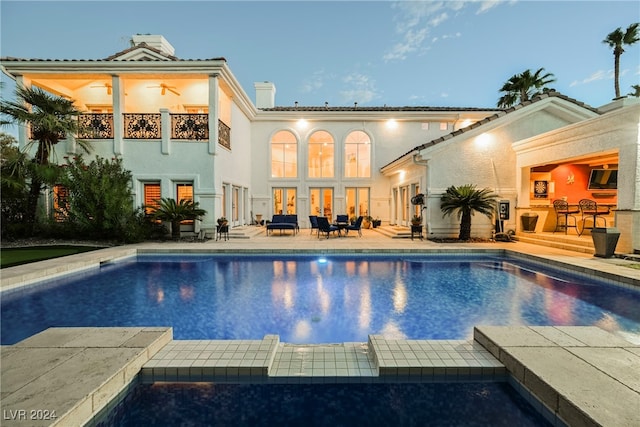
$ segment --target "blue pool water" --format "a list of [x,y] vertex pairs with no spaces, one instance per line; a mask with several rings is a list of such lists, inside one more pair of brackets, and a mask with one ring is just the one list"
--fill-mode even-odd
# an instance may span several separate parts
[[136,427],[141,426],[256,426],[346,427],[407,426],[477,426],[508,427],[551,426],[539,413],[506,383],[405,383],[401,384],[301,384],[297,385],[253,384],[169,384],[139,385],[120,409],[114,412],[100,426]]
[[366,342],[368,334],[380,334],[390,338],[423,339],[465,339],[471,337],[473,325],[594,325],[640,337],[640,293],[510,259],[484,256],[367,255],[363,256],[269,256],[265,255],[239,256],[221,255],[141,256],[23,290],[3,293],[1,305],[1,344],[12,344],[51,326],[173,326],[175,339],[261,339],[268,334],[278,334],[284,343]]

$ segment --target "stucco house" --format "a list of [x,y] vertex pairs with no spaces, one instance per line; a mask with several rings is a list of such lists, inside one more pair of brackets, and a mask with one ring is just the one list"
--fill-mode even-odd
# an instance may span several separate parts
[[[456,220],[441,217],[439,197],[449,185],[473,184],[494,189],[509,206],[505,228],[520,232],[519,216],[526,212],[538,212],[538,231],[554,230],[556,217],[550,203],[565,196],[570,203],[587,196],[613,208],[608,226],[617,226],[621,232],[618,250],[640,250],[640,160],[638,131],[640,107],[636,99],[622,99],[597,109],[552,91],[510,109],[493,108],[318,106],[275,106],[276,88],[272,82],[254,83],[255,103],[240,85],[223,57],[204,59],[179,59],[170,43],[160,35],[134,35],[131,47],[102,60],[76,60],[0,58],[3,72],[21,85],[32,85],[74,100],[91,132],[76,137],[92,142],[92,156],[123,158],[124,167],[133,172],[134,205],[152,204],[157,197],[194,198],[208,213],[202,221],[186,227],[196,231],[215,228],[216,217],[225,216],[233,226],[251,224],[256,217],[284,213],[298,214],[301,227],[308,226],[308,215],[368,215],[393,225],[408,226],[412,214],[424,212],[426,231],[437,237],[457,234]],[[592,169],[618,171],[617,188],[598,191],[588,189]],[[474,217],[473,234],[489,236],[494,224],[486,218]],[[71,134],[58,150],[59,159],[76,152],[75,138]],[[418,193],[426,194],[426,211],[409,202]],[[30,130],[20,127],[18,137],[21,147],[27,143]],[[545,193],[535,192],[536,184],[545,185]]]

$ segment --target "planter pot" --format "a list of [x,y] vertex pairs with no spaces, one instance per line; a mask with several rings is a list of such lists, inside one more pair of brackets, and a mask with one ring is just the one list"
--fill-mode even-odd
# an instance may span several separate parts
[[620,235],[618,229],[614,227],[608,228],[592,228],[591,234],[595,251],[594,256],[608,258],[612,257],[614,255],[616,246]]
[[535,213],[526,212],[521,215],[522,228],[524,232],[534,233],[538,219],[538,215]]

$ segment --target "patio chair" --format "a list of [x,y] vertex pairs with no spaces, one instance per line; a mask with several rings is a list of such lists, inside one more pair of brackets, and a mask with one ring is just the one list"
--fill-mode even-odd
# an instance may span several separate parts
[[311,231],[310,234],[313,234],[314,230],[318,230],[318,223],[317,218],[319,218],[315,215],[310,215],[309,218],[310,223],[311,227]]
[[320,233],[326,234],[326,237],[328,240],[330,233],[339,231],[338,227],[330,224],[327,217],[317,217],[318,227],[318,238],[320,238]]
[[345,229],[345,233],[347,233],[348,235],[349,230],[357,230],[360,237],[362,236],[361,228],[363,219],[364,218],[363,216],[359,216],[356,220],[354,224],[352,224],[348,225]]
[[[554,230],[554,233],[563,227],[566,235],[569,227],[575,228],[576,232],[578,235],[577,218],[572,214],[576,214],[580,212],[579,208],[570,206],[567,201],[563,200],[555,200],[553,204],[556,215],[556,226]],[[573,219],[573,225],[570,224],[570,219]],[[563,222],[560,220],[564,218]]]
[[[579,202],[579,207],[582,214],[582,228],[578,235],[580,235],[583,233],[585,228],[589,228],[592,229],[596,227],[598,219],[603,220],[605,228],[607,224],[606,218],[602,217],[604,215],[608,215],[610,211],[609,207],[599,208],[597,204],[594,200],[588,199],[581,199]],[[593,227],[585,227],[586,222],[591,218],[592,226]]]
[[338,216],[337,214],[336,221],[338,223],[348,223],[348,215],[343,215],[339,214]]

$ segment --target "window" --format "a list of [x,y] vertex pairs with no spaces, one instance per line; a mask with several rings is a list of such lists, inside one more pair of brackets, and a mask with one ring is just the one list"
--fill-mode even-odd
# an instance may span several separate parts
[[311,202],[310,205],[310,215],[322,216],[326,216],[331,222],[333,213],[332,209],[333,197],[333,188],[311,188],[310,191]]
[[177,183],[176,186],[176,201],[185,200],[193,200],[193,183]]
[[346,188],[346,202],[347,212],[350,219],[369,215],[369,195],[370,191],[368,187],[358,188],[353,187],[349,188]]
[[187,114],[208,114],[208,106],[204,105],[189,105],[185,104],[183,106]]
[[345,143],[345,177],[359,177],[366,178],[371,176],[371,170],[370,166],[371,162],[370,150],[371,146],[369,137],[365,132],[359,131],[353,131],[347,137]]
[[274,188],[273,191],[274,211],[273,209],[274,214],[297,214],[296,188]]
[[[176,201],[184,200],[193,201],[193,183],[176,183]],[[186,225],[194,224],[194,220],[185,220],[180,223]]]
[[55,185],[53,189],[53,193],[54,217],[55,221],[60,222],[64,221],[68,217],[69,202],[68,198],[69,194],[68,189],[61,185]]
[[308,176],[312,178],[327,178],[334,177],[334,143],[333,138],[327,131],[317,131],[310,136],[308,148],[309,152],[308,159]]
[[111,105],[89,104],[86,105],[86,106],[89,113],[98,113],[111,114],[113,113],[113,109]]
[[152,214],[159,205],[158,201],[160,200],[161,196],[161,187],[159,182],[157,183],[144,183],[143,187],[144,189],[144,204],[145,214]]
[[295,136],[289,131],[279,131],[271,138],[271,176],[278,178],[293,178],[297,177],[297,141]]
[[448,128],[448,124],[445,122],[440,122],[440,130],[446,131]]

